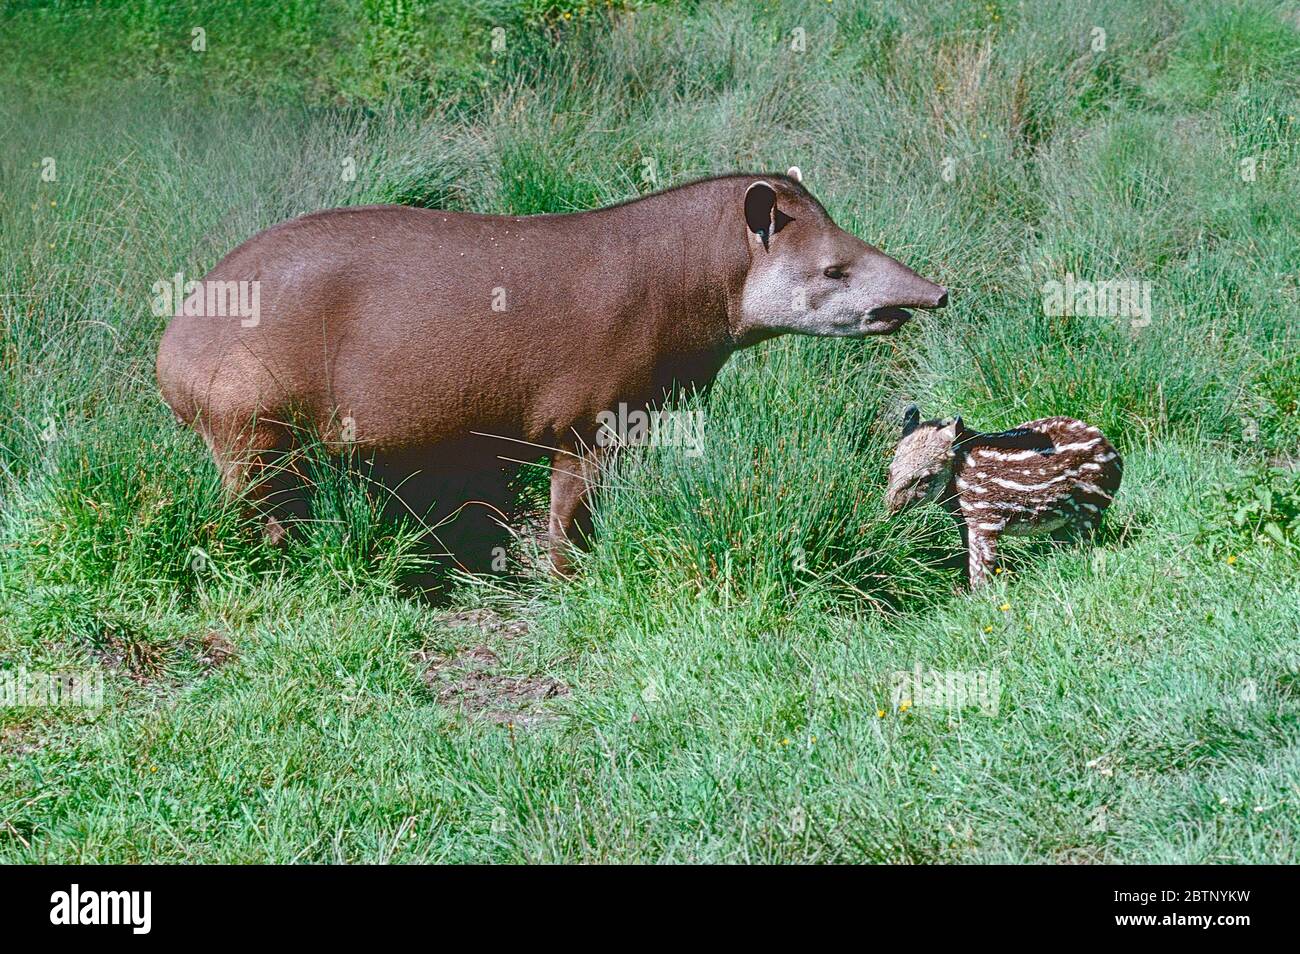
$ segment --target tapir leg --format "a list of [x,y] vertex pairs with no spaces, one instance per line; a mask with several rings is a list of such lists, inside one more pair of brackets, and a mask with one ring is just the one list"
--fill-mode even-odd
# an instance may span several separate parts
[[968,567],[969,585],[972,590],[977,589],[985,584],[996,566],[997,560],[997,534],[968,528]]
[[581,451],[575,448],[562,448],[551,460],[551,494],[549,532],[549,546],[552,565],[557,574],[568,577],[572,572],[568,549],[590,533],[589,495],[598,472],[598,462],[590,450]]

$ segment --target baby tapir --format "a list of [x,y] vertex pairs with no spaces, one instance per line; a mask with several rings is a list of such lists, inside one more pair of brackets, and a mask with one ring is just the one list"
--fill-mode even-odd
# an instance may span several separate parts
[[987,433],[966,429],[961,419],[921,421],[918,407],[914,403],[905,410],[902,435],[889,470],[887,506],[892,514],[919,502],[938,501],[957,519],[968,555],[970,587],[980,587],[996,564],[997,539],[1004,533],[1023,534],[1061,530],[1090,534],[1119,489],[1123,463],[1117,451],[1097,428],[1068,417],[1037,419],[1007,431]]
[[[264,502],[288,468],[276,466],[310,429],[341,453],[351,449],[371,460],[407,502],[417,476],[430,477],[439,505],[490,499],[480,488],[497,480],[503,461],[551,456],[550,547],[556,570],[567,569],[566,543],[584,517],[602,416],[645,408],[674,388],[706,388],[733,351],[783,333],[853,338],[894,332],[910,318],[908,308],[943,308],[948,291],[839,227],[796,176],[744,174],[703,180],[604,209],[566,214],[495,216],[395,206],[353,207],[313,213],[257,234],[223,258],[175,313],[158,348],[157,375],[163,396],[180,420],[204,436],[228,489]],[[204,292],[246,285],[258,294],[259,314],[232,318],[203,308]],[[266,527],[273,540],[284,533],[273,513]]]

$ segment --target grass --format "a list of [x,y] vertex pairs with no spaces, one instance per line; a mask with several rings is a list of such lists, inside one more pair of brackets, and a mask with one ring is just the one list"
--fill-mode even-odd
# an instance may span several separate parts
[[[10,4],[0,18],[0,670],[103,672],[103,707],[0,707],[0,858],[10,861],[475,861],[1296,862],[1300,828],[1300,411],[1297,136],[1300,23],[1295,4],[1102,2],[557,3],[304,0],[288,4]],[[403,584],[426,560],[407,525],[386,522],[366,481],[319,463],[313,521],[286,552],[269,551],[226,500],[199,439],[174,425],[152,382],[152,358],[165,320],[149,310],[153,282],[199,275],[252,232],[309,209],[381,201],[513,214],[588,208],[717,171],[796,166],[842,225],[950,287],[953,305],[889,338],[857,342],[778,339],[735,357],[710,393],[678,401],[706,417],[704,455],[664,447],[630,453],[605,477],[595,545],[567,584],[524,570],[449,580],[450,594],[429,602]],[[887,519],[880,498],[900,409],[909,399],[987,430],[1058,412],[1100,425],[1125,456],[1125,482],[1096,548],[1017,540],[990,589],[970,596],[945,562],[957,535],[935,509]],[[498,655],[491,678],[553,676],[568,694],[470,719],[425,681],[426,666],[485,642]],[[1042,285],[1065,277],[1151,282],[1153,320],[1044,315]],[[996,673],[995,713],[899,698],[894,673]],[[189,49],[196,23],[206,24],[208,51]],[[214,637],[234,654],[214,665]]]

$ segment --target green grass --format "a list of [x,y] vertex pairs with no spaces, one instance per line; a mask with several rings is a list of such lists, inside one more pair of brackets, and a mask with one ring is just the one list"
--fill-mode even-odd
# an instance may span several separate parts
[[[286,4],[9,4],[0,19],[0,670],[104,672],[103,707],[0,708],[0,858],[9,861],[491,861],[1296,862],[1300,836],[1300,292],[1299,12],[1293,2],[994,2],[557,3],[305,0]],[[522,571],[450,580],[450,595],[429,602],[403,583],[426,565],[410,524],[386,522],[373,487],[318,461],[312,520],[286,551],[270,551],[226,500],[198,437],[175,426],[152,381],[152,358],[165,320],[150,313],[151,284],[181,271],[195,278],[252,232],[309,209],[377,201],[518,214],[592,207],[714,172],[793,165],[840,223],[952,288],[952,305],[889,338],[856,342],[779,339],[735,357],[709,395],[680,398],[707,419],[704,456],[665,447],[627,455],[605,478],[595,544],[571,583]],[[1003,575],[974,597],[944,563],[957,534],[935,509],[886,518],[880,497],[900,409],[909,399],[987,430],[1054,413],[1099,424],[1125,455],[1125,482],[1096,547],[1014,540]],[[512,717],[469,719],[425,683],[427,664],[485,642],[497,653],[496,676],[554,676],[569,691]],[[1042,283],[1067,275],[1151,282],[1152,321],[1043,315]],[[903,704],[893,673],[924,670],[998,675],[997,712]],[[464,626],[469,610],[527,628]],[[211,666],[213,633],[237,654]],[[208,52],[189,50],[194,24],[207,29]]]

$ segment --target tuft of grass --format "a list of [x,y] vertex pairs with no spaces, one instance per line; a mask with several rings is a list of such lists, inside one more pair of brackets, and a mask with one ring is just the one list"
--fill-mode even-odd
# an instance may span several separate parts
[[1294,76],[1300,69],[1300,46],[1296,42],[1294,12],[1283,5],[1230,2],[1195,6],[1169,57],[1165,69],[1151,82],[1151,93],[1159,101],[1197,107],[1206,106],[1220,95],[1231,92],[1243,83]]
[[718,382],[708,402],[688,400],[675,408],[676,421],[698,422],[699,430],[685,439],[623,458],[605,478],[599,509],[595,551],[586,568],[592,575],[617,587],[622,599],[638,600],[637,592],[682,588],[723,601],[798,599],[799,593],[831,590],[882,608],[924,600],[939,582],[927,541],[935,535],[935,520],[889,521],[878,493],[889,451],[876,424],[889,403],[884,370],[874,359],[827,343],[791,340],[757,355],[745,355]]
[[305,480],[308,511],[304,519],[288,522],[289,544],[286,562],[307,579],[320,577],[326,586],[347,592],[394,593],[412,576],[433,569],[437,552],[436,532],[423,524],[418,514],[394,515],[394,491],[373,478],[366,463],[354,455],[335,456],[319,443],[310,443],[294,464]]
[[[17,496],[2,513],[11,566],[37,584],[118,595],[135,590],[165,589],[188,595],[207,581],[232,583],[246,578],[261,562],[257,549],[246,541],[244,521],[236,504],[222,495],[216,470],[195,450],[196,438],[165,419],[163,409],[155,407],[115,419],[101,418],[52,435],[47,449]],[[158,467],[159,460],[171,460],[171,467]]]

